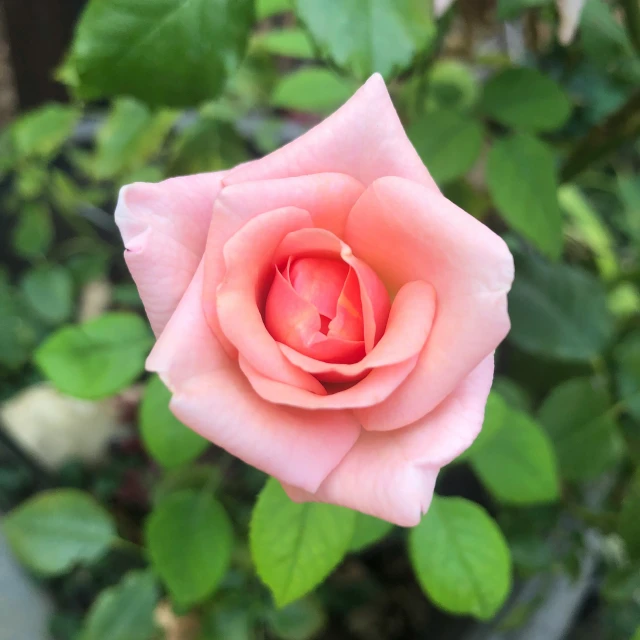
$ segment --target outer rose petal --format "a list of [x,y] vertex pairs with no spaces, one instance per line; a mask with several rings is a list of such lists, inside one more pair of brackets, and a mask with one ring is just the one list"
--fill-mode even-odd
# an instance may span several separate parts
[[235,184],[243,182],[326,172],[338,172],[353,176],[366,186],[382,176],[398,176],[413,180],[437,191],[437,187],[406,135],[389,95],[383,78],[377,72],[359,89],[349,101],[333,114],[301,137],[262,159],[247,163],[231,171],[225,179],[225,184]]
[[126,261],[139,291],[152,327],[156,335],[160,334],[188,286],[197,268],[203,253],[214,201],[221,188],[221,180],[225,172],[219,172],[171,179],[157,184],[137,183],[122,187],[114,217],[124,239]]
[[[215,203],[207,240],[206,261],[206,278],[212,287],[223,280],[226,269],[223,256],[223,246],[247,221],[261,214],[288,206],[302,209],[308,212],[315,226],[342,233],[349,213],[364,189],[358,181],[347,175],[336,173],[318,174],[233,185],[223,189]],[[229,353],[233,353],[233,349],[221,332],[215,305],[211,300],[205,302],[205,313],[209,324]]]
[[435,411],[404,429],[388,433],[363,433],[356,444],[314,494],[291,486],[284,487],[291,498],[299,502],[318,501],[341,505],[408,527],[417,525],[431,503],[436,476],[440,468],[450,462],[471,445],[481,429],[485,406],[493,376],[493,354],[483,361]]
[[375,182],[364,194],[351,212],[344,239],[362,259],[385,278],[392,289],[407,281],[420,279],[431,283],[436,291],[438,306],[436,317],[426,348],[422,352],[416,367],[404,384],[386,401],[375,407],[356,412],[365,428],[372,430],[387,430],[410,424],[430,412],[504,339],[510,327],[507,309],[507,294],[513,279],[513,259],[505,243],[497,235],[437,192],[401,178],[384,178]]
[[148,359],[147,368],[157,372],[174,393],[170,407],[181,421],[214,443],[248,463],[283,481],[313,492],[355,443],[360,431],[359,425],[349,412],[321,411],[311,413],[275,405],[264,401],[253,391],[235,363],[230,360],[209,329],[202,308],[203,271],[200,267],[182,300]]

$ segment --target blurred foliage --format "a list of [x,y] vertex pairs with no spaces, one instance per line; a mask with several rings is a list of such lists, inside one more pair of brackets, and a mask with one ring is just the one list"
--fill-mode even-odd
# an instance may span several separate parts
[[[90,401],[113,399],[129,429],[98,466],[75,460],[49,471],[0,430],[0,507],[7,512],[3,530],[18,559],[50,590],[57,606],[50,630],[57,640],[142,640],[170,636],[170,628],[192,628],[188,640],[341,639],[398,640],[449,633],[458,638],[465,623],[437,611],[492,620],[515,585],[536,574],[549,582],[559,570],[573,577],[585,552],[597,556],[601,587],[574,633],[597,628],[601,640],[626,640],[640,629],[640,475],[640,93],[640,14],[632,0],[586,0],[575,40],[563,47],[557,39],[558,16],[551,0],[458,0],[438,19],[427,0],[89,0],[59,76],[75,95],[72,105],[49,104],[20,117],[0,134],[0,198],[5,222],[0,240],[5,263],[0,271],[0,400],[45,379],[63,394]],[[383,74],[412,143],[447,196],[505,237],[516,258],[516,279],[509,301],[512,331],[497,353],[497,376],[482,432],[472,448],[441,474],[433,505],[419,526],[407,533],[377,519],[328,505],[292,503],[277,483],[235,461],[181,424],[168,409],[169,392],[157,377],[143,378],[144,361],[153,340],[124,262],[112,214],[118,189],[128,183],[224,169],[274,150],[334,110],[374,71]],[[545,594],[507,611],[502,628],[524,625]]]

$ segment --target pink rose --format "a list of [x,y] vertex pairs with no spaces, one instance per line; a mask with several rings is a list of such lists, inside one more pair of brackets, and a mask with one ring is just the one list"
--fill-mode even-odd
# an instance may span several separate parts
[[133,184],[121,190],[116,216],[126,247],[125,256],[158,340],[146,363],[149,370],[158,372],[172,392],[171,409],[180,420],[222,448],[280,480],[293,500],[337,503],[408,527],[417,524],[429,505],[438,471],[470,446],[480,430],[493,374],[493,352],[509,330],[506,297],[513,278],[513,260],[503,240],[444,197],[405,135],[381,77],[375,74],[340,110],[294,142],[264,158],[222,172],[170,179],[159,184]]

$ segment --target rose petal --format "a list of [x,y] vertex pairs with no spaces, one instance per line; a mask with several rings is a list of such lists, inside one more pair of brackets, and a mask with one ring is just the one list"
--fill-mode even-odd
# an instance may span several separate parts
[[513,279],[513,259],[504,241],[486,227],[435,191],[400,178],[385,178],[375,182],[360,199],[352,211],[347,224],[345,239],[357,254],[395,289],[408,281],[420,279],[431,283],[436,290],[438,310],[427,346],[423,351],[416,367],[404,384],[384,404],[356,413],[367,429],[378,430],[399,427],[412,423],[434,409],[505,337],[509,329],[507,294]]
[[342,260],[316,258],[303,258],[293,261],[289,269],[289,278],[294,290],[304,299],[313,304],[319,313],[329,318],[335,317],[338,300],[344,287],[345,281],[350,269]]
[[197,268],[202,256],[214,201],[221,188],[221,180],[225,172],[219,172],[169,179],[157,184],[137,183],[125,186],[121,189],[114,219],[121,232],[126,249],[125,258],[144,304],[151,325],[156,335],[160,334],[187,288]]
[[[246,222],[259,215],[288,205],[308,211],[315,226],[324,227],[339,234],[343,232],[347,216],[364,189],[362,185],[352,177],[337,173],[325,173],[288,178],[251,182],[225,187],[214,204],[207,241],[206,260],[206,280],[213,286],[222,281],[226,269],[223,256],[223,246]],[[209,324],[229,354],[233,354],[234,350],[221,331],[214,302],[209,298],[205,307],[205,313]]]
[[290,497],[299,502],[316,501],[342,505],[409,528],[418,524],[422,515],[427,511],[431,501],[435,482],[439,469],[450,462],[471,445],[481,429],[485,406],[493,375],[493,354],[467,376],[459,386],[437,409],[414,424],[392,433],[380,433],[364,432],[355,445],[314,494],[292,486],[284,486]]
[[431,285],[420,280],[404,285],[398,293],[391,308],[386,331],[377,345],[360,361],[354,364],[330,364],[305,356],[284,344],[279,345],[286,358],[301,369],[326,380],[328,374],[334,374],[331,381],[342,381],[357,380],[366,370],[399,363],[420,353],[425,345],[431,329],[436,309],[435,291]]
[[349,388],[329,395],[320,395],[312,393],[304,389],[285,384],[267,377],[255,369],[247,360],[240,356],[239,361],[241,369],[245,374],[256,393],[267,401],[288,406],[314,410],[321,409],[353,409],[373,406],[384,400],[404,381],[415,366],[417,360],[417,356],[397,364],[375,369],[364,378]]
[[357,440],[361,428],[349,412],[321,411],[310,413],[268,403],[257,396],[239,370],[237,364],[231,361],[208,327],[202,308],[203,269],[200,268],[147,361],[148,369],[157,372],[174,393],[170,406],[177,418],[212,442],[248,463],[281,480],[314,492],[326,476],[335,467]]
[[215,289],[215,283],[210,283],[205,256],[205,270],[204,309],[212,308],[214,296],[221,331],[229,342],[261,373],[281,382],[303,388],[315,393],[326,394],[323,386],[312,376],[294,366],[284,357],[277,344],[265,327],[260,311],[261,301],[259,297],[265,279],[272,275],[275,250],[288,233],[312,224],[311,218],[307,212],[293,207],[287,207],[264,214],[252,219],[224,245],[226,272],[224,279]]
[[381,280],[368,264],[355,257],[350,247],[332,233],[324,229],[306,228],[291,233],[283,239],[275,254],[275,262],[279,264],[290,257],[315,255],[325,257],[338,256],[354,270],[359,281],[364,331],[365,349],[367,353],[371,350],[384,332],[390,309],[390,303],[389,296]]
[[382,176],[400,176],[417,182],[437,191],[437,187],[406,135],[389,95],[384,80],[377,72],[360,88],[348,102],[332,115],[295,141],[259,160],[247,163],[233,170],[225,179],[225,184],[229,184],[326,172],[338,172],[352,176],[366,186]]
[[560,17],[559,39],[562,44],[567,45],[573,40],[579,23],[581,14],[587,0],[556,0],[556,3]]
[[265,325],[273,339],[313,358],[334,362],[356,362],[364,356],[364,345],[362,341],[350,341],[326,336],[321,333],[321,319],[317,308],[297,294],[289,282],[277,270],[267,298],[265,312]]

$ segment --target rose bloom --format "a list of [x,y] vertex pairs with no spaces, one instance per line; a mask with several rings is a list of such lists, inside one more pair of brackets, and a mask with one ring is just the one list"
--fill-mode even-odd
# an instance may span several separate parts
[[134,184],[122,188],[115,217],[125,242],[125,257],[158,340],[147,361],[147,368],[158,373],[172,393],[171,410],[182,422],[228,452],[278,479],[292,500],[337,503],[406,527],[416,525],[430,504],[438,471],[469,447],[480,431],[493,375],[493,352],[509,330],[506,296],[513,279],[513,258],[501,238],[443,196],[408,140],[380,75],[374,75],[342,108],[300,138],[265,157],[226,171],[175,178],[156,184]]

